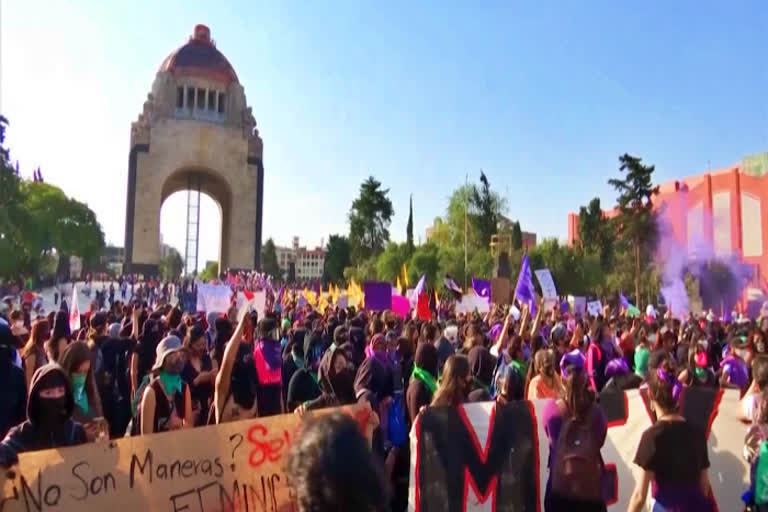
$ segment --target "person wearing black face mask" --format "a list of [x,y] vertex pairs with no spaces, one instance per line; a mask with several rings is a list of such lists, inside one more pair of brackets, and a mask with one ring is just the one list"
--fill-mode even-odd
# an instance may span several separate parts
[[15,364],[15,357],[18,357],[18,338],[13,335],[11,329],[7,324],[0,322],[0,391],[0,437],[4,437],[10,428],[26,420],[27,389],[24,371]]
[[332,344],[322,357],[318,372],[318,382],[321,393],[316,399],[305,402],[299,405],[294,412],[301,415],[308,410],[354,404],[356,401],[354,389],[354,380],[355,374],[348,362],[346,352]]
[[27,420],[10,430],[0,445],[0,466],[8,467],[18,462],[18,453],[53,448],[82,444],[86,442],[86,435],[82,425],[73,421],[71,417],[75,402],[71,385],[64,370],[57,364],[53,363],[40,367],[34,374],[31,382],[27,412]]

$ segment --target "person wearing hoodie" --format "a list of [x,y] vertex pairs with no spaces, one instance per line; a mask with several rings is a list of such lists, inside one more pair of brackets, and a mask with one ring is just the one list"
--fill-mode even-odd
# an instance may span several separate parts
[[423,342],[418,345],[415,356],[413,368],[407,389],[406,400],[409,420],[409,424],[412,424],[421,408],[429,405],[437,388],[438,364],[439,355],[437,350],[432,343]]
[[[347,334],[349,342],[352,347],[353,351],[351,355],[353,364],[357,369],[365,359],[365,333],[363,329],[353,323],[349,329]],[[356,323],[356,319],[352,321]]]
[[72,419],[72,413],[75,406],[74,396],[70,382],[64,370],[57,363],[50,363],[39,368],[32,377],[30,388],[26,421],[11,429],[0,444],[0,466],[7,468],[18,462],[18,453],[83,444],[87,442],[85,431],[81,425]]
[[470,372],[473,381],[471,390],[468,397],[469,402],[489,401],[492,399],[490,390],[496,365],[496,358],[492,356],[487,348],[483,346],[474,346],[469,350],[468,359],[470,367]]
[[316,398],[299,405],[294,412],[302,416],[305,411],[353,404],[355,403],[354,382],[354,373],[350,367],[345,351],[332,344],[322,357],[318,371],[318,384],[321,394]]
[[274,332],[278,327],[275,317],[267,316],[258,323],[258,333],[259,339],[255,345],[253,355],[258,377],[257,400],[260,417],[275,415],[283,413],[284,407],[282,396],[282,347]]
[[302,328],[298,328],[293,331],[288,330],[288,340],[286,344],[283,348],[282,377],[282,388],[284,404],[288,403],[287,398],[288,390],[292,377],[299,369],[304,367],[305,363],[304,354],[304,341],[306,333],[306,329]]
[[97,389],[91,361],[91,356],[87,343],[80,341],[75,341],[68,346],[61,355],[59,363],[64,370],[71,382],[75,406],[72,413],[73,419],[82,424],[85,429],[88,441],[94,441],[109,428],[104,419],[100,395]]
[[322,342],[320,333],[314,330],[305,333],[304,338],[304,346],[303,351],[305,363],[295,372],[290,381],[287,394],[287,410],[291,412],[295,410],[299,405],[313,400],[320,396],[319,380],[318,376],[319,366],[321,359],[321,346]]
[[0,391],[0,437],[4,437],[10,428],[26,420],[27,394],[27,389],[24,371],[13,362],[18,352],[18,338],[13,336],[11,328],[5,322],[0,322]]

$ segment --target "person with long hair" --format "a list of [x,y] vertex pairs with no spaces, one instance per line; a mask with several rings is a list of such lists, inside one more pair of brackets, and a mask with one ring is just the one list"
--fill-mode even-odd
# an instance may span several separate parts
[[45,342],[49,337],[49,327],[46,320],[37,320],[32,324],[29,338],[21,352],[21,356],[24,363],[26,381],[28,389],[31,385],[32,378],[36,370],[49,362],[45,347]]
[[562,393],[563,389],[562,384],[555,368],[555,353],[550,349],[542,349],[537,352],[534,358],[534,375],[528,385],[528,390],[527,397],[529,400],[553,398],[559,397]]
[[638,512],[643,509],[651,482],[655,503],[663,510],[673,510],[681,512],[708,512],[714,510],[708,473],[709,464],[706,435],[704,431],[688,421],[678,411],[678,398],[681,386],[674,376],[674,367],[665,360],[649,377],[649,397],[657,418],[656,422],[643,433],[636,453],[634,462],[643,470],[630,499],[628,512]]
[[496,360],[484,346],[475,346],[469,352],[468,357],[468,361],[470,365],[470,372],[472,376],[472,388],[468,396],[468,401],[473,402],[490,401],[492,398],[491,389],[494,371],[496,368]]
[[472,377],[470,373],[470,369],[469,362],[465,356],[456,354],[449,357],[446,361],[443,369],[442,378],[438,387],[432,399],[431,406],[456,406],[460,405],[466,401],[472,386]]
[[431,342],[420,342],[416,351],[413,367],[406,393],[406,401],[409,419],[409,422],[412,423],[419,411],[424,406],[429,405],[438,386],[437,380],[438,374],[438,351]]
[[50,337],[45,343],[45,348],[49,361],[58,362],[60,355],[64,350],[72,341],[72,337],[70,332],[68,314],[64,311],[57,311],[54,317],[52,333]]
[[[550,446],[549,466],[550,474],[545,493],[545,511],[552,512],[577,510],[588,512],[606,512],[606,506],[601,494],[601,483],[604,466],[600,452],[607,434],[607,422],[601,410],[597,405],[594,392],[591,388],[588,375],[585,369],[585,358],[577,349],[564,355],[560,363],[561,375],[565,383],[559,400],[547,402],[542,417]],[[579,464],[572,464],[568,461],[579,461]]]
[[213,396],[213,389],[217,371],[206,348],[205,331],[201,325],[196,324],[187,330],[183,343],[187,352],[188,358],[182,374],[184,380],[190,388],[190,392],[195,426],[200,426],[206,424],[209,414],[209,410]]
[[[215,423],[221,423],[254,418],[258,415],[258,407],[256,392],[258,378],[253,357],[253,326],[252,317],[248,314],[243,314],[228,342],[222,356],[220,369],[215,382],[214,391]],[[227,326],[217,320],[217,345],[222,332],[231,331]],[[228,324],[229,320],[225,318],[224,321]]]
[[83,425],[88,441],[94,441],[102,435],[108,437],[109,427],[104,417],[100,395],[98,391],[91,361],[91,354],[87,343],[80,341],[75,341],[65,348],[61,355],[59,363],[64,370],[70,380],[73,392],[75,404],[72,415],[73,419]]

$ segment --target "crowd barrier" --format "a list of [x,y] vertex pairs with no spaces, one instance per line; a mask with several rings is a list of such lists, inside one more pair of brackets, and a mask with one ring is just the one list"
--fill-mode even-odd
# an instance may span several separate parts
[[[216,512],[233,510],[249,512],[290,512],[296,509],[283,469],[286,450],[299,431],[301,419],[292,414],[199,428],[21,454],[19,464],[0,474],[0,512],[84,511],[122,511]],[[497,407],[492,403],[469,404],[458,409],[428,408],[411,434],[410,511],[543,511],[544,490],[548,476],[548,442],[540,419],[544,401],[533,401]],[[683,414],[709,431],[710,476],[720,512],[741,510],[740,496],[747,482],[748,468],[741,456],[745,425],[738,420],[739,398],[737,390],[716,391],[696,388],[683,392]],[[613,480],[610,511],[625,511],[639,470],[632,462],[642,432],[652,423],[652,414],[642,393],[635,391],[602,394],[601,403],[610,425],[602,453]],[[368,436],[375,422],[369,409],[356,406],[342,409],[356,418]]]

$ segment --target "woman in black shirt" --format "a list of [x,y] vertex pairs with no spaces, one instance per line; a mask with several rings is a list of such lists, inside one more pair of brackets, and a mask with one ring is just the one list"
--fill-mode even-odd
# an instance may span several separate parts
[[201,325],[195,324],[188,331],[184,339],[184,346],[187,350],[188,356],[187,362],[182,373],[182,377],[190,389],[192,408],[195,426],[200,426],[207,423],[213,392],[217,369],[206,349],[205,332]]

